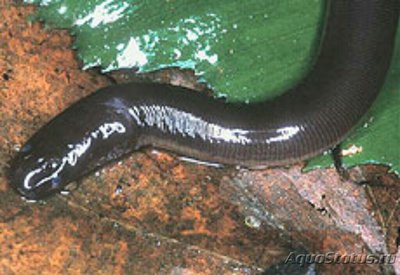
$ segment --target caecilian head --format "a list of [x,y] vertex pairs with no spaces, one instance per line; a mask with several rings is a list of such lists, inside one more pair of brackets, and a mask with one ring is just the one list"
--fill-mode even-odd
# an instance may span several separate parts
[[54,193],[58,192],[67,184],[65,176],[66,161],[61,154],[59,154],[55,151],[51,154],[48,152],[43,153],[30,143],[27,143],[12,161],[8,173],[10,184],[17,192],[27,199],[32,200],[36,200],[44,198]]
[[[125,145],[129,148],[130,140],[125,138],[126,128],[121,122],[115,121],[105,122],[94,124],[90,131],[86,130],[85,123],[76,123],[77,127],[66,126],[65,120],[57,119],[42,129],[25,144],[12,161],[8,173],[10,184],[13,188],[27,199],[32,200],[38,200],[60,191],[70,182],[75,180],[91,171],[96,167],[100,166],[121,156],[125,151]],[[54,122],[61,122],[57,124]]]

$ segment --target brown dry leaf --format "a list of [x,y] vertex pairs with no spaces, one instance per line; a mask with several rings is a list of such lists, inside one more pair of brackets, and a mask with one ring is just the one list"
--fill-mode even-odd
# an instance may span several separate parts
[[355,183],[361,181],[359,168],[354,169],[352,173],[353,177],[357,174],[357,179],[343,181],[334,169],[316,170],[305,174],[301,173],[301,166],[293,166],[288,169],[269,169],[262,171],[254,171],[242,170],[233,177],[227,177],[222,181],[220,194],[227,200],[240,206],[242,213],[251,219],[258,226],[262,224],[281,230],[286,236],[311,253],[318,253],[336,252],[341,254],[362,253],[384,254],[397,252],[396,241],[400,213],[399,204],[400,200],[398,180],[394,175],[381,178],[377,186],[362,185]]

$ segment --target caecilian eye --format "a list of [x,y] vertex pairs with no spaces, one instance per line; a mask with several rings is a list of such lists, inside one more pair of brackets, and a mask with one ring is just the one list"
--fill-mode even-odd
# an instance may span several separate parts
[[57,176],[55,177],[54,177],[51,179],[52,187],[55,188],[61,183],[61,177]]
[[24,153],[28,153],[32,148],[32,145],[28,143],[29,144],[25,144],[21,149],[20,152]]

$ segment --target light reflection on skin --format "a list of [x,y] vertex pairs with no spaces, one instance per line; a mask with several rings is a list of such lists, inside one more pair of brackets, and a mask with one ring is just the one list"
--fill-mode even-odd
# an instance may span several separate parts
[[[59,173],[63,170],[66,165],[75,166],[81,156],[87,152],[91,145],[93,140],[99,138],[99,137],[104,140],[109,138],[112,134],[117,133],[121,134],[126,132],[125,126],[119,122],[113,122],[111,123],[105,123],[101,125],[95,130],[82,139],[82,141],[76,144],[70,144],[67,146],[71,149],[62,159],[61,164],[44,162],[42,166],[28,173],[24,180],[24,188],[29,190],[34,187],[38,187],[48,180],[55,179],[59,176]],[[33,186],[31,186],[30,181],[32,177],[46,169],[49,164],[52,168],[56,169],[51,175],[46,177],[42,179]],[[42,158],[37,161],[39,162],[43,162]]]
[[304,131],[304,127],[303,126],[299,126],[295,125],[297,126],[290,126],[277,129],[276,131],[278,134],[277,136],[266,139],[266,143],[269,144],[273,142],[278,142],[291,139],[293,137],[299,132],[302,131]]
[[[215,142],[227,142],[246,145],[254,142],[250,136],[256,132],[252,131],[239,129],[233,129],[222,127],[216,124],[210,123],[190,113],[182,111],[173,107],[153,105],[146,105],[142,106],[134,106],[128,109],[129,114],[131,115],[139,127],[154,126],[164,132],[168,132],[172,134],[180,133],[183,136],[189,136],[193,138],[197,136],[212,143]],[[297,126],[287,126],[275,130],[277,136],[269,137],[264,141],[268,144],[288,140],[292,138],[301,131],[304,131],[304,127],[296,125]]]
[[179,133],[183,136],[189,136],[193,138],[197,135],[204,140],[209,140],[211,143],[215,141],[218,142],[227,142],[245,144],[251,143],[253,141],[247,135],[250,131],[239,129],[233,129],[225,128],[215,124],[206,121],[199,117],[194,116],[193,114],[176,109],[172,107],[155,105],[149,106],[134,106],[128,110],[130,114],[134,119],[138,126],[155,126],[162,131],[174,134]]

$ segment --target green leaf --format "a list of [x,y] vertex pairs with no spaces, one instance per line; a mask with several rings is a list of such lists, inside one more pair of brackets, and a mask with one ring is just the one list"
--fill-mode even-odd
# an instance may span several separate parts
[[[110,0],[92,0],[88,1],[68,0],[31,0],[24,2],[39,4],[40,8],[37,17],[51,26],[59,28],[68,28],[76,37],[74,47],[78,49],[78,56],[83,60],[84,68],[100,66],[106,71],[135,67],[141,72],[148,72],[162,68],[175,66],[193,69],[197,75],[215,91],[215,95],[225,97],[230,101],[258,101],[273,97],[291,87],[307,73],[318,47],[321,27],[323,22],[325,6],[324,1],[310,0],[248,0],[245,5],[242,1],[222,0],[204,0],[200,1],[180,0],[130,0],[126,1]],[[400,172],[399,136],[399,89],[399,49],[389,77],[380,97],[369,114],[369,127],[361,127],[346,141],[345,146],[355,144],[363,152],[344,158],[345,165],[352,165],[372,162],[390,165],[394,171]],[[311,160],[309,167],[327,166],[332,163],[327,155]]]

